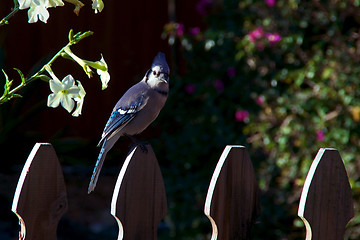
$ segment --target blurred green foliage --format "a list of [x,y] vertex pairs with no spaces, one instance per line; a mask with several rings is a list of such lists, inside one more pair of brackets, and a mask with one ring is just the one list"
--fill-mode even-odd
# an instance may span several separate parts
[[[155,143],[159,159],[167,159],[162,165],[169,200],[170,233],[174,239],[203,239],[211,234],[210,222],[203,216],[201,211],[212,172],[226,144],[241,144],[247,147],[253,162],[262,193],[261,198],[262,212],[258,223],[254,227],[254,239],[305,239],[305,228],[296,213],[303,184],[311,163],[320,147],[333,147],[339,150],[349,175],[355,206],[355,217],[350,223],[346,232],[346,239],[360,239],[360,161],[359,157],[360,129],[360,93],[359,89],[360,65],[360,1],[319,1],[281,0],[276,1],[252,0],[226,0],[219,5],[213,5],[205,15],[206,29],[191,28],[180,23],[171,22],[164,27],[164,35],[173,46],[174,52],[185,59],[186,67],[172,72],[170,96],[162,115],[162,136]],[[202,12],[211,1],[201,0]]]

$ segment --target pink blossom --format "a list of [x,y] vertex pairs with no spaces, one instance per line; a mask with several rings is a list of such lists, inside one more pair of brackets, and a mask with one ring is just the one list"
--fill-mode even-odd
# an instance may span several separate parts
[[276,0],[265,0],[265,3],[269,6],[271,7],[275,5],[276,4]]
[[217,79],[214,81],[214,85],[218,92],[219,93],[221,93],[224,89],[224,84],[221,80]]
[[190,93],[190,95],[194,93],[195,89],[195,85],[193,84],[188,84],[185,86],[185,90],[189,95]]
[[229,78],[233,78],[236,74],[236,70],[235,67],[229,67],[227,70],[227,74]]
[[248,34],[250,41],[254,43],[257,40],[263,37],[264,35],[264,33],[262,27],[259,27],[257,28]]
[[199,34],[200,32],[200,28],[199,27],[195,27],[190,29],[190,34],[194,36],[195,35]]
[[268,42],[269,40],[270,45],[273,45],[279,42],[279,40],[280,42],[282,38],[279,34],[275,33],[267,33],[266,35]]
[[239,122],[244,122],[248,121],[249,117],[249,112],[245,110],[238,110],[237,112],[236,110],[235,117],[236,121]]
[[260,96],[256,98],[255,101],[258,105],[262,105],[263,104],[265,100],[264,96]]
[[317,141],[322,142],[325,140],[325,135],[323,131],[319,130],[316,132],[317,137]]
[[176,35],[179,37],[183,36],[184,32],[184,25],[182,23],[178,23],[176,26]]
[[250,42],[255,43],[257,44],[257,48],[260,50],[263,50],[264,48],[264,43],[261,41],[257,41],[266,38],[271,46],[281,41],[282,37],[277,33],[267,33],[263,31],[262,27],[258,27],[258,28],[249,33],[248,34],[248,35]]

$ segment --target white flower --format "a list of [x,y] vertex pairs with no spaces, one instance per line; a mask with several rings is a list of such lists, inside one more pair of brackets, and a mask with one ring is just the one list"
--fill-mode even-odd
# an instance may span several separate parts
[[64,0],[67,2],[74,4],[75,7],[74,12],[76,15],[79,15],[80,10],[84,5],[81,1],[77,0]]
[[106,89],[108,87],[108,83],[110,80],[110,75],[108,71],[108,67],[102,55],[101,54],[101,59],[98,61],[94,62],[86,60],[81,60],[86,64],[84,65],[89,66],[97,70],[97,73],[100,77],[100,79],[102,83],[102,90]]
[[39,17],[39,19],[46,24],[49,17],[50,16],[48,11],[47,10],[46,5],[48,1],[46,0],[32,0],[30,4],[30,8],[28,11],[28,22],[31,23],[37,22]]
[[64,6],[64,2],[63,4],[62,0],[49,0],[48,8],[49,7],[51,7]]
[[19,9],[25,9],[30,7],[31,0],[18,0],[19,5]]
[[104,7],[104,4],[102,0],[93,0],[92,6],[92,10],[93,9],[95,10],[95,14],[97,14],[97,13],[102,11]]
[[51,93],[48,97],[47,106],[55,108],[59,106],[60,103],[68,112],[71,112],[74,107],[74,101],[73,99],[78,97],[80,92],[80,89],[77,85],[76,87],[74,79],[69,73],[60,83],[60,81],[55,75],[51,76],[54,78],[49,81],[50,88],[53,93]]
[[89,61],[84,60],[80,58],[72,52],[69,46],[65,48],[64,49],[65,53],[67,54],[76,62],[82,67],[84,71],[90,79],[92,77],[92,73],[93,73],[88,64]]
[[96,69],[102,83],[102,90],[106,89],[108,87],[108,83],[110,80],[110,75],[108,72],[108,67],[102,55],[100,60],[95,62],[86,60],[80,58],[72,52],[69,46],[65,48],[64,47],[64,52],[82,67],[84,71],[88,76],[90,79],[92,76],[92,72],[91,68]]
[[30,7],[31,3],[36,3],[34,4],[38,5],[40,4],[46,8],[52,7],[63,6],[64,6],[64,2],[63,4],[62,0],[27,0],[18,0],[19,5],[19,9],[22,9],[20,10],[26,9]]
[[51,7],[62,6],[65,4],[60,0],[18,0],[19,5],[19,9],[25,9],[29,8],[28,13],[28,21],[29,23],[33,23],[38,21],[39,18],[42,22],[46,23],[50,15],[47,9],[47,8]]
[[82,85],[80,81],[77,81],[79,89],[80,89],[79,94],[74,100],[76,101],[77,105],[75,110],[72,115],[72,116],[77,117],[80,115],[81,115],[84,99],[84,98],[86,94],[85,90]]
[[97,73],[100,77],[102,84],[102,90],[106,89],[108,87],[108,83],[110,80],[110,74],[108,72],[108,67],[102,55],[100,61],[95,62],[103,66],[102,68],[98,68],[97,71]]

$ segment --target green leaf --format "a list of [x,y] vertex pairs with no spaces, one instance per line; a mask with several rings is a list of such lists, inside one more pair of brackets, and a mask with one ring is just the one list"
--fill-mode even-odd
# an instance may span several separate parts
[[6,81],[4,87],[4,91],[2,97],[0,99],[0,104],[4,103],[5,102],[6,102],[12,98],[14,94],[9,94],[11,86],[13,82],[11,79],[10,81],[7,75],[3,69],[2,70],[3,74],[4,73]]
[[8,76],[2,68],[3,75],[4,73],[6,80],[7,83],[9,81]]
[[7,96],[10,90],[12,84],[12,80],[10,81],[7,74],[6,74],[4,70],[2,70],[5,76],[6,81],[4,87],[4,91],[3,95],[4,97]]
[[84,33],[83,33],[77,37],[78,42],[79,41],[83,39],[92,35],[93,35],[93,32],[92,31],[88,31]]
[[68,36],[69,42],[72,42],[74,37],[74,34],[73,29],[70,29]]
[[48,76],[43,74],[36,77],[40,78],[42,81],[49,82],[50,79],[52,79]]
[[87,37],[92,35],[93,33],[92,31],[88,31],[83,33],[80,32],[76,33],[72,38],[71,43],[74,44],[78,43],[78,42]]
[[62,51],[60,55],[62,55],[60,56],[66,59],[73,60],[67,53],[63,51],[63,53]]
[[12,68],[17,71],[20,76],[23,86],[24,85],[26,84],[26,79],[23,73],[18,69],[16,68]]
[[15,97],[22,98],[22,95],[18,94],[11,94],[11,95],[10,99],[11,98]]

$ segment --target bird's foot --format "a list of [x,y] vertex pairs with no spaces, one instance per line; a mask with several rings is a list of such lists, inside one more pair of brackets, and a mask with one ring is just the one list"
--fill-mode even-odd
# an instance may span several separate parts
[[146,144],[147,145],[150,143],[143,141],[136,141],[138,142],[134,142],[130,145],[132,150],[133,148],[138,147],[139,147],[143,153],[147,153],[148,151]]
[[138,140],[134,137],[130,135],[126,134],[123,134],[126,136],[130,138],[133,143],[130,145],[131,149],[135,148],[136,147],[140,147],[141,151],[145,153],[149,152],[148,151],[147,147],[145,146],[150,144],[148,143],[150,142],[144,141],[140,141]]
[[143,153],[148,153],[148,150],[146,146],[146,145],[150,144],[149,143],[145,141],[143,142],[138,142],[137,145],[137,147],[138,145]]

